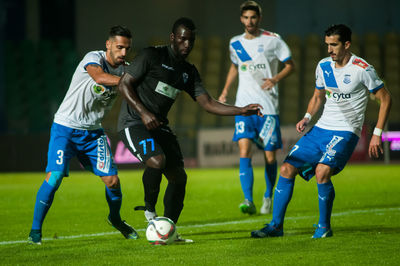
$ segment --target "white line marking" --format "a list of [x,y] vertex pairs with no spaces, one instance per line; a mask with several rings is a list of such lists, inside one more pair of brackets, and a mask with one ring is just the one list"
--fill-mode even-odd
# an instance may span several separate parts
[[[178,226],[179,229],[186,228],[199,228],[206,227],[221,226],[237,224],[242,224],[260,222],[266,219],[264,217],[260,217],[257,219],[251,219],[231,221],[225,222],[215,223],[199,224]],[[358,210],[347,211],[338,213],[333,213],[332,216],[337,216],[337,217],[357,214],[385,212],[400,211],[400,207],[395,208],[382,208],[378,209]],[[90,234],[84,234],[68,236],[60,236],[56,238],[43,238],[42,241],[52,241],[62,239],[74,239],[81,238],[103,236],[108,235],[121,234],[117,230],[112,232],[106,232]],[[4,241],[0,242],[0,245],[5,245],[18,244],[22,243],[26,244],[28,240],[17,240],[15,241]],[[309,219],[317,217],[314,215],[312,216],[302,216],[286,217],[285,220],[292,220]],[[145,227],[140,229],[136,229],[136,231],[145,231]]]

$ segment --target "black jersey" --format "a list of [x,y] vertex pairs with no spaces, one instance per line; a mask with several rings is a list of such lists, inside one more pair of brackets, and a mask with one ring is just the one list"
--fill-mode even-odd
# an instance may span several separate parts
[[[199,74],[195,66],[185,61],[177,59],[170,46],[161,46],[159,47],[150,47],[141,51],[130,65],[126,67],[126,72],[135,78],[139,80],[139,85],[134,88],[139,98],[145,107],[156,116],[159,121],[168,124],[167,114],[179,93],[185,91],[195,100],[197,96],[206,93],[201,81]],[[142,123],[140,116],[135,111],[125,100],[123,100],[119,116],[118,127],[118,132],[130,126]]]

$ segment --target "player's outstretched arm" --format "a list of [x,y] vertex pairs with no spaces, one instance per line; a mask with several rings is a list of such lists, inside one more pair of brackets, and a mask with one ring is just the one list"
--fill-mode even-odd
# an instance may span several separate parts
[[235,80],[238,75],[238,70],[236,65],[232,63],[229,70],[227,75],[225,84],[220,96],[219,95],[218,101],[222,102],[220,103],[225,103],[227,99],[227,96],[232,84]]
[[160,123],[153,113],[149,112],[143,104],[139,98],[135,91],[136,83],[137,85],[137,80],[129,74],[125,73],[122,77],[118,85],[118,89],[123,97],[127,102],[141,117],[142,121],[148,130],[157,129],[160,125]]
[[381,138],[381,134],[388,117],[390,110],[392,101],[389,93],[384,87],[375,92],[375,96],[380,103],[380,107],[378,116],[378,120],[373,134],[370,141],[368,153],[370,158],[378,158],[379,154],[383,154],[382,142]]
[[207,112],[219,115],[223,115],[227,116],[232,115],[244,115],[244,116],[257,114],[256,115],[262,116],[261,109],[262,109],[261,105],[257,104],[251,104],[244,107],[238,107],[221,103],[210,97],[208,93],[204,93],[196,97],[196,100],[202,108],[206,110]]
[[285,62],[284,61],[284,66],[283,68],[278,74],[271,78],[266,79],[262,79],[264,80],[263,86],[262,84],[261,89],[268,90],[274,87],[276,83],[280,82],[281,80],[285,78],[290,74],[294,72],[295,68],[294,61],[290,59]]
[[315,89],[312,97],[309,102],[307,110],[307,115],[301,120],[296,124],[296,129],[299,133],[303,132],[310,121],[312,116],[318,112],[318,111],[324,103],[325,101],[325,90],[323,89]]
[[98,84],[100,84],[106,86],[114,86],[118,85],[120,78],[120,77],[104,72],[102,68],[98,65],[94,64],[89,64],[91,65],[86,66],[86,70],[93,80]]

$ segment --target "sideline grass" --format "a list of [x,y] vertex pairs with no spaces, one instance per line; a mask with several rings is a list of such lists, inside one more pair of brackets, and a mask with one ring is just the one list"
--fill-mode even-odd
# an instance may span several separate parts
[[[0,173],[0,253],[2,265],[109,265],[171,265],[175,264],[194,265],[283,265],[291,264],[302,265],[399,265],[400,231],[400,165],[348,165],[343,172],[333,178],[336,194],[332,220],[334,237],[320,240],[312,240],[313,229],[312,224],[318,222],[318,205],[315,178],[308,183],[297,177],[293,198],[287,210],[284,237],[269,239],[250,239],[250,230],[260,229],[272,216],[245,216],[239,213],[238,206],[242,199],[237,169],[188,169],[189,178],[185,206],[178,225],[179,232],[185,237],[196,240],[193,244],[158,247],[150,246],[145,239],[144,230],[146,225],[142,212],[134,212],[133,207],[143,203],[143,191],[141,181],[142,171],[120,171],[123,193],[122,217],[139,231],[141,239],[135,241],[125,240],[106,223],[107,209],[102,182],[88,172],[71,172],[69,177],[64,180],[45,221],[43,232],[45,240],[41,247],[24,244],[30,228],[36,193],[44,177],[43,173]],[[256,167],[254,195],[256,206],[260,207],[264,189],[263,169]],[[162,192],[157,209],[162,214]],[[166,184],[164,179],[162,191]]]

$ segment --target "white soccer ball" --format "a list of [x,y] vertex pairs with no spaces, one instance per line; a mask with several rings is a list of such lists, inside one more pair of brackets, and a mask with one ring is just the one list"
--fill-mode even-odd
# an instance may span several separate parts
[[155,217],[157,218],[151,220],[148,225],[146,231],[146,237],[150,244],[155,245],[163,245],[172,244],[175,240],[177,237],[177,232],[176,227],[173,221],[170,219],[166,217]]

